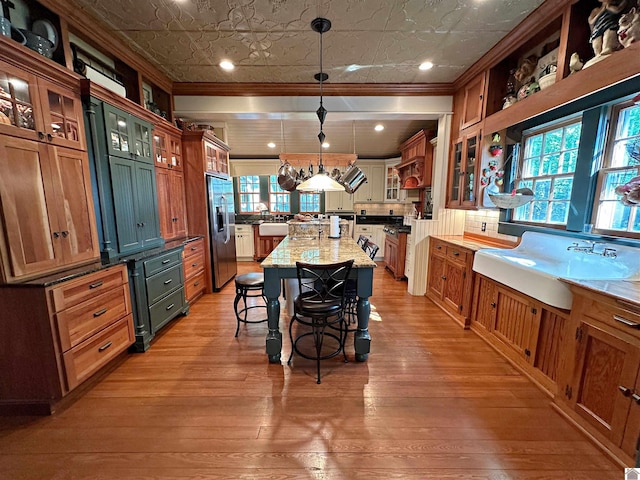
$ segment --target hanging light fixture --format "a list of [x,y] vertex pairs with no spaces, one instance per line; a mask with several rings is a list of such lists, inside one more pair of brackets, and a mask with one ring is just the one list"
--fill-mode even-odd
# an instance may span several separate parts
[[[323,82],[328,79],[328,74],[323,72],[322,53],[322,35],[331,29],[331,23],[327,18],[318,17],[311,21],[311,26],[314,31],[320,34],[320,72],[313,77],[320,83],[320,105],[316,112],[318,118],[320,123],[320,130],[318,137],[320,143],[318,163],[318,172],[297,186],[297,190],[304,191],[345,191],[344,187],[325,172],[322,159],[322,146],[326,137],[323,131],[323,126],[327,112],[323,105]],[[313,171],[311,163],[310,165],[310,173]]]

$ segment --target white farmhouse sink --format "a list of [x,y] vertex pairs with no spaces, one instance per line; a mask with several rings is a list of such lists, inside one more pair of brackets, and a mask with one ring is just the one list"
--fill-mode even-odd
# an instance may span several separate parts
[[284,236],[288,235],[289,225],[286,223],[263,223],[259,225],[259,234],[265,236]]
[[[569,287],[558,278],[579,280],[640,279],[640,249],[612,244],[594,244],[594,254],[566,249],[575,243],[586,247],[585,241],[577,238],[568,237],[531,232],[525,232],[519,245],[513,249],[479,249],[474,256],[473,270],[545,303],[559,308],[571,309],[572,297]],[[614,249],[615,258],[601,255],[605,248]]]

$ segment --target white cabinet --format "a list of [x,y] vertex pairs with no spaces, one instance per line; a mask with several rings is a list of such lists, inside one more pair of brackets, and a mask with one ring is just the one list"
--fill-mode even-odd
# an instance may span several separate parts
[[373,164],[362,164],[358,163],[357,165],[363,172],[367,178],[367,182],[360,186],[359,188],[353,196],[353,203],[384,203],[385,193],[386,168],[383,162]]
[[254,248],[253,229],[251,225],[237,225],[235,227],[236,253],[237,260],[253,260]]
[[325,194],[325,212],[353,212],[353,195],[349,194],[345,192],[334,192],[326,191]]
[[354,238],[357,239],[360,235],[364,235],[372,242],[379,246],[379,249],[375,257],[375,260],[382,260],[384,257],[384,244],[386,235],[383,230],[384,226],[382,225],[356,225],[354,229]]
[[400,161],[395,160],[391,162],[385,162],[385,192],[384,201],[397,203],[403,201],[404,194],[405,190],[400,190],[400,180],[396,166]]
[[413,273],[413,238],[411,234],[408,234],[407,237],[406,251],[405,262],[405,269],[404,273],[407,278],[411,280]]

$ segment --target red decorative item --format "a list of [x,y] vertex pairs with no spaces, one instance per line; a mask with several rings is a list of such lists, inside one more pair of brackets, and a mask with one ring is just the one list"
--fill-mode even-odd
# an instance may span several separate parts
[[503,149],[501,145],[493,145],[489,147],[489,151],[492,156],[495,157],[502,155]]

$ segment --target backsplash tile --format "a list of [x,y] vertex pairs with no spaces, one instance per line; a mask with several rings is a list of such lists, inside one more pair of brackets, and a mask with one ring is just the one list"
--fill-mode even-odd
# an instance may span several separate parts
[[[512,242],[517,242],[519,238],[515,236],[507,235],[498,233],[499,216],[500,212],[497,210],[481,210],[477,211],[467,211],[465,221],[465,232],[471,233]],[[482,224],[486,222],[486,230],[482,232]]]

